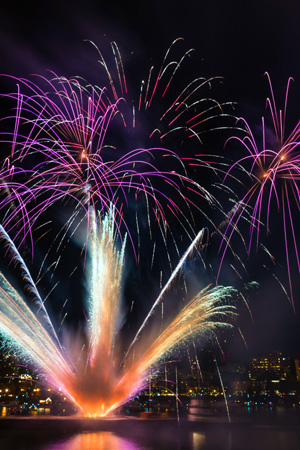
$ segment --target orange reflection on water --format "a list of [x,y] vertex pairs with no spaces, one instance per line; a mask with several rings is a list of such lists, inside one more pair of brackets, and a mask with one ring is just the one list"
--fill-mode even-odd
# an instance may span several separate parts
[[81,450],[85,449],[90,450],[139,450],[140,447],[129,439],[122,438],[118,436],[111,432],[101,432],[89,433],[91,432],[79,434],[66,440],[56,443],[51,446],[47,446],[47,450]]

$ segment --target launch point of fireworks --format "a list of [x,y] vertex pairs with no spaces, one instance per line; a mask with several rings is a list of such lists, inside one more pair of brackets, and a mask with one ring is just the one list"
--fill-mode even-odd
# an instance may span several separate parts
[[145,345],[143,337],[135,345],[139,350],[135,352],[128,350],[125,363],[116,360],[118,343],[116,338],[120,307],[120,293],[125,244],[125,239],[119,252],[116,247],[116,237],[114,223],[114,210],[113,205],[102,222],[93,209],[90,212],[89,262],[88,266],[89,280],[89,296],[87,300],[89,314],[88,327],[85,338],[72,338],[72,348],[67,348],[59,343],[52,324],[30,274],[23,260],[6,233],[2,232],[13,256],[15,264],[20,267],[35,299],[33,305],[35,313],[27,306],[26,301],[11,285],[1,273],[0,283],[0,330],[5,339],[18,350],[19,354],[36,365],[46,377],[48,383],[52,385],[56,390],[60,390],[88,416],[103,416],[127,401],[141,389],[151,367],[155,367],[165,354],[188,337],[196,333],[208,333],[219,327],[228,326],[227,320],[235,315],[233,307],[224,303],[224,299],[231,296],[236,291],[229,287],[206,288],[199,292],[156,337],[150,346]]

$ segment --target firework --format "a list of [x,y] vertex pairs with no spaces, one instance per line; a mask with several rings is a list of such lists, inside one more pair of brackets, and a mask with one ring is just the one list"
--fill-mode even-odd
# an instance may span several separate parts
[[[238,203],[229,220],[226,228],[221,246],[224,255],[234,232],[241,218],[248,214],[251,207],[250,224],[250,233],[248,246],[249,253],[256,233],[256,246],[258,246],[261,229],[264,222],[268,233],[271,227],[271,211],[275,205],[277,210],[281,211],[282,217],[287,267],[292,303],[293,297],[291,284],[290,257],[289,242],[292,241],[297,263],[298,271],[300,271],[299,257],[291,203],[300,211],[300,200],[298,183],[300,175],[300,155],[299,151],[300,141],[300,122],[298,121],[289,136],[285,136],[285,128],[288,95],[291,79],[288,80],[283,111],[277,108],[270,78],[267,73],[272,98],[267,98],[267,105],[270,115],[272,126],[272,133],[266,123],[266,118],[262,117],[262,139],[260,144],[255,140],[255,136],[249,125],[243,118],[239,120],[244,123],[246,134],[245,138],[231,137],[240,143],[246,152],[246,155],[231,166],[226,175],[224,181],[232,175],[234,168],[240,168],[247,175],[251,185]],[[271,141],[267,139],[271,135]]]
[[[202,134],[218,129],[226,128],[225,123],[219,120],[232,116],[226,112],[227,107],[233,103],[220,103],[211,97],[210,93],[212,84],[222,80],[221,76],[217,76],[209,78],[199,77],[192,79],[187,83],[182,81],[180,75],[185,65],[188,65],[188,60],[195,49],[187,49],[179,59],[176,55],[175,48],[184,41],[182,37],[173,41],[164,56],[161,64],[158,68],[152,65],[141,81],[138,89],[134,89],[127,81],[126,70],[118,45],[114,42],[111,43],[113,62],[107,62],[98,47],[92,42],[99,55],[99,62],[108,80],[107,87],[108,94],[112,100],[118,103],[118,108],[121,119],[127,131],[127,136],[133,135],[135,139],[146,141],[150,140],[158,141],[159,145],[173,135],[179,136],[179,144],[185,143],[185,147],[190,139],[201,141]],[[152,116],[153,111],[159,111],[158,119],[153,123]],[[144,135],[139,134],[141,128]]]
[[[16,102],[15,114],[7,118],[14,121],[13,133],[3,133],[2,142],[10,147],[9,161],[11,165],[22,163],[26,168],[26,180],[19,214],[26,217],[21,228],[25,236],[29,234],[43,212],[56,203],[65,202],[67,197],[76,204],[70,223],[79,215],[82,209],[86,215],[91,205],[104,214],[112,201],[115,206],[118,223],[124,223],[128,233],[128,227],[124,217],[124,207],[133,201],[146,204],[149,227],[152,215],[159,224],[168,228],[168,216],[181,218],[178,222],[192,235],[191,221],[182,210],[189,211],[189,205],[195,207],[195,203],[181,190],[184,184],[191,193],[195,193],[210,203],[215,202],[207,190],[188,177],[182,161],[174,151],[159,147],[128,148],[122,149],[113,144],[115,134],[121,134],[125,125],[124,121],[118,122],[118,133],[114,133],[114,123],[120,115],[122,98],[110,99],[105,88],[90,85],[76,78],[66,79],[51,72],[50,78],[39,77],[37,82],[25,79],[14,79],[18,84],[17,92],[5,95]],[[159,160],[171,168],[167,171],[159,170]],[[3,210],[6,206],[7,202],[3,202]]]
[[[6,234],[3,235],[17,265],[21,266],[22,272],[34,296],[38,312],[41,307],[45,313],[37,315],[27,306],[26,302],[11,285],[2,274],[0,281],[0,330],[5,339],[18,350],[20,354],[32,361],[46,375],[47,381],[57,390],[61,390],[85,415],[104,416],[128,400],[142,388],[151,367],[155,367],[167,352],[195,333],[207,333],[227,324],[226,320],[235,313],[231,307],[223,301],[235,292],[232,288],[217,287],[204,289],[182,308],[179,314],[159,334],[148,347],[142,337],[135,346],[137,350],[127,352],[126,362],[117,361],[116,338],[119,312],[121,280],[125,243],[125,239],[119,252],[116,248],[116,234],[114,224],[114,208],[112,207],[103,222],[92,212],[90,219],[90,264],[88,270],[90,281],[88,304],[89,316],[85,338],[72,339],[73,345],[67,350],[65,345],[61,346],[54,331],[50,333],[49,328],[53,329],[42,300],[24,262]],[[74,341],[78,341],[78,348],[74,345]]]

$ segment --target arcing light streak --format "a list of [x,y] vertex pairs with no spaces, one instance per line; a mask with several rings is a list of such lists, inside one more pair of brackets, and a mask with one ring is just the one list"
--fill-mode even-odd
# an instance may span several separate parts
[[[57,335],[46,310],[44,303],[33,280],[29,270],[24,260],[20,254],[14,243],[9,236],[1,224],[0,225],[0,240],[4,240],[7,248],[12,257],[12,261],[15,265],[19,265],[22,273],[22,277],[26,284],[26,291],[33,296],[32,302],[35,308],[37,317],[40,318],[40,321],[45,323],[51,335],[55,342],[59,344],[59,341]],[[2,284],[5,285],[5,279],[6,278],[2,277]]]
[[[180,260],[175,269],[172,273],[170,277],[152,306],[149,312],[145,318],[142,324],[138,330],[133,340],[128,349],[128,353],[138,338],[140,334],[157,305],[159,304],[163,297],[166,291],[170,288],[171,284],[182,268],[183,265],[187,258],[190,254],[195,248],[198,243],[202,240],[204,232],[203,228],[197,235],[188,248]],[[126,354],[125,358],[128,355]]]
[[53,338],[26,304],[24,300],[1,274],[0,279],[0,326],[1,334],[24,356],[28,358],[36,364],[47,375],[49,383],[55,386],[57,390],[60,388],[71,397],[69,393],[71,387],[75,380],[75,375],[64,356],[61,349],[55,342]]

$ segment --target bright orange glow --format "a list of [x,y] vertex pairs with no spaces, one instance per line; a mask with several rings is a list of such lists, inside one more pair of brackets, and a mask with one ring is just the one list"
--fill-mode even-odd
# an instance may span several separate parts
[[[116,247],[114,223],[114,212],[113,208],[103,221],[98,219],[92,207],[90,212],[89,261],[86,266],[89,280],[88,317],[88,329],[85,336],[67,336],[63,348],[54,338],[33,313],[22,298],[0,273],[0,321],[10,339],[16,342],[23,351],[47,375],[47,381],[64,397],[68,397],[78,408],[85,417],[103,417],[127,401],[144,387],[146,379],[152,369],[170,349],[192,334],[209,332],[220,326],[225,326],[223,319],[234,314],[229,305],[220,305],[220,300],[231,295],[234,289],[228,287],[205,288],[194,297],[178,314],[168,326],[163,327],[161,323],[151,328],[151,336],[147,327],[133,340],[123,361],[124,351],[119,348],[117,338],[121,292],[121,280],[126,238],[119,252]],[[65,349],[69,350],[66,358]],[[184,264],[184,257],[180,263]],[[170,284],[171,277],[166,286]]]

